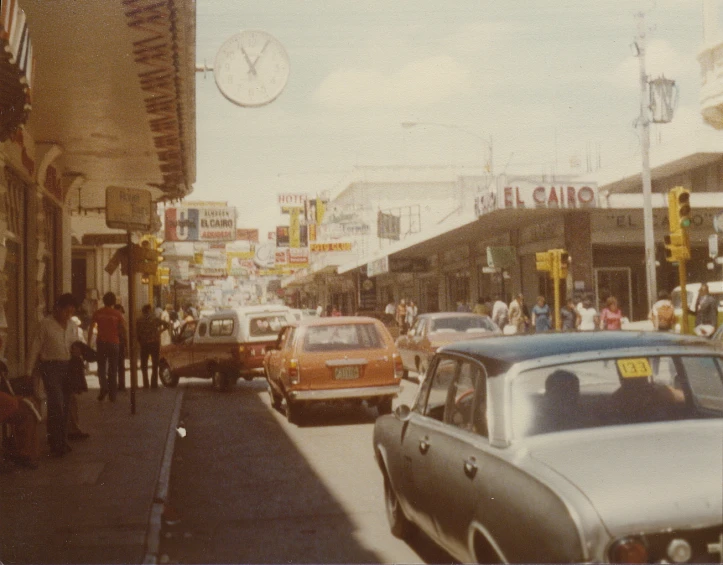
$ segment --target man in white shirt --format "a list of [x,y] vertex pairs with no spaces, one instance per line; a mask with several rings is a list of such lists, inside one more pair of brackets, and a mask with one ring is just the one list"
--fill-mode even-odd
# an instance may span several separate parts
[[493,305],[492,312],[492,319],[495,324],[503,331],[505,325],[507,325],[509,318],[509,310],[508,306],[500,297],[497,298]]
[[396,311],[396,307],[394,301],[391,301],[386,305],[385,310],[385,314],[388,314],[394,316],[394,315]]
[[46,391],[48,408],[47,427],[52,456],[61,457],[70,450],[66,442],[66,412],[68,408],[68,400],[63,389],[63,384],[67,377],[71,352],[71,345],[78,339],[77,326],[70,321],[76,310],[76,302],[72,294],[67,293],[60,296],[56,301],[52,314],[40,321],[31,345],[26,367],[29,372],[39,371]]

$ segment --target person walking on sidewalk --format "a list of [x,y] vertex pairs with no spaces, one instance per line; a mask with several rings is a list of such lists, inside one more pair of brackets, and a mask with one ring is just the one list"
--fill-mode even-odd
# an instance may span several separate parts
[[170,324],[154,316],[151,305],[147,304],[142,307],[142,315],[136,322],[136,328],[137,338],[140,345],[140,361],[143,384],[143,388],[149,388],[148,369],[148,361],[150,356],[152,366],[152,371],[150,384],[150,388],[158,388],[159,361],[161,333],[166,330],[170,330]]
[[29,371],[33,372],[37,369],[43,382],[47,397],[48,412],[47,421],[47,429],[52,456],[60,457],[71,450],[66,442],[66,412],[68,404],[65,397],[64,384],[67,379],[72,345],[77,338],[77,328],[70,320],[75,312],[76,302],[72,294],[67,293],[62,295],[56,300],[52,314],[40,321],[33,340],[26,366]]
[[100,383],[100,393],[97,400],[102,401],[108,395],[110,402],[115,402],[116,394],[118,359],[121,337],[121,333],[127,333],[124,316],[113,307],[117,301],[114,292],[107,292],[102,298],[104,306],[95,312],[92,319],[89,334],[92,335],[93,331],[97,326],[98,334],[96,343],[98,371],[98,376]]

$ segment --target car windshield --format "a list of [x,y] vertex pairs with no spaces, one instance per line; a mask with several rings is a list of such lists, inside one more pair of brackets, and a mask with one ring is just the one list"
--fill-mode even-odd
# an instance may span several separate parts
[[462,332],[477,332],[494,331],[496,328],[494,324],[488,317],[482,316],[449,316],[451,317],[436,318],[431,321],[430,332],[443,332],[447,331]]
[[517,376],[512,383],[512,409],[513,431],[516,438],[568,430],[694,418],[723,417],[723,359],[716,357],[695,356],[614,358],[561,365],[526,371]]
[[317,352],[362,349],[377,349],[384,346],[376,327],[372,324],[346,324],[344,325],[314,326],[308,327],[304,337],[303,350],[309,352]]
[[286,317],[282,312],[278,314],[267,314],[251,317],[249,323],[249,332],[251,337],[268,336],[276,336],[282,327],[288,325]]

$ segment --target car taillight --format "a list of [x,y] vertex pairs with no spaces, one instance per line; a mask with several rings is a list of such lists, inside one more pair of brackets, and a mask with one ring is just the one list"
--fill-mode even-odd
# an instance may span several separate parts
[[395,377],[400,379],[402,378],[404,369],[401,357],[398,353],[393,353],[393,360],[395,375]]
[[300,381],[299,377],[298,364],[298,359],[291,359],[289,362],[288,373],[290,380],[291,384],[298,384]]
[[609,554],[611,563],[648,563],[648,552],[646,547],[641,539],[633,537],[629,537],[618,540],[611,546]]

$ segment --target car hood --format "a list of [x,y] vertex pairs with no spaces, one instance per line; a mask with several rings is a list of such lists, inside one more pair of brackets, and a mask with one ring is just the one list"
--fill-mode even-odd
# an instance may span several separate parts
[[723,420],[700,420],[623,426],[539,436],[539,442],[529,444],[529,453],[532,458],[544,464],[576,486],[592,503],[609,532],[614,536],[679,527],[691,528],[721,523],[723,503]]

